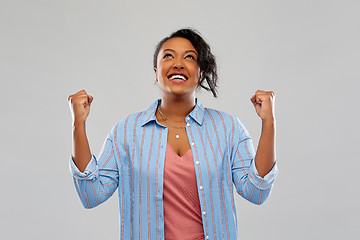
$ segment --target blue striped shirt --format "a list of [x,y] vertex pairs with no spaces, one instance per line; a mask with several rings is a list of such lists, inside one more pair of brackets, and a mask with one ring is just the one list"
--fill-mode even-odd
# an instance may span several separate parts
[[[167,127],[159,123],[156,118],[155,111],[162,100],[158,99],[147,110],[129,115],[118,122],[113,128],[107,137],[98,158],[93,155],[84,172],[80,172],[70,157],[70,164],[75,186],[80,199],[85,208],[92,208],[106,201],[118,188],[120,222],[120,239],[164,239],[163,183],[165,154],[167,143]],[[236,210],[233,189],[246,200],[256,204],[262,204],[270,194],[273,182],[278,172],[276,164],[270,172],[263,178],[259,176],[254,163],[255,154],[251,138],[244,126],[237,117],[223,112],[203,107],[200,101],[196,98],[196,106],[185,119],[187,123],[186,130],[192,151],[201,210],[204,234],[207,239],[238,239]]]

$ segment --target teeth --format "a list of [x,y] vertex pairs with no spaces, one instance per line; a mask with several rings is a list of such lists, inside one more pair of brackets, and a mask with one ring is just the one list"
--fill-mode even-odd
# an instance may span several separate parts
[[174,79],[180,79],[185,81],[187,79],[182,75],[172,75],[169,79],[173,80]]

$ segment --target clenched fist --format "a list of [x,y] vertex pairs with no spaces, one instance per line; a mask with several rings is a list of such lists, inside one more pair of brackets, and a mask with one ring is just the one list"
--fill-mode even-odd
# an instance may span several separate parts
[[68,101],[72,114],[73,120],[73,124],[81,123],[85,123],[90,111],[90,106],[93,100],[93,97],[87,94],[85,90],[82,90],[68,97]]
[[275,94],[273,91],[269,91],[257,90],[255,94],[256,95],[253,95],[251,99],[250,99],[253,104],[258,115],[262,120],[269,121],[275,121],[275,110],[274,112],[275,104]]

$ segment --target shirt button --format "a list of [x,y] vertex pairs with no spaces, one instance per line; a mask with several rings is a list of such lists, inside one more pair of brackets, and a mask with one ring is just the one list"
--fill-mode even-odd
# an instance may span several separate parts
[[203,189],[203,186],[198,187],[201,189]]
[[199,161],[196,161],[196,164],[199,165]]
[[206,213],[206,211],[203,211],[203,215],[207,214]]
[[195,143],[193,142],[191,142],[191,144],[193,147]]
[[206,239],[209,239],[209,236],[207,234]]
[[187,117],[187,120],[190,120],[190,117]]
[[190,123],[187,123],[187,126],[190,126]]

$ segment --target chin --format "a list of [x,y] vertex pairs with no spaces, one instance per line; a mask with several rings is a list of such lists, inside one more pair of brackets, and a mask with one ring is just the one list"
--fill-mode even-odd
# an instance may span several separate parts
[[193,95],[195,93],[195,89],[189,90],[191,89],[185,89],[175,88],[171,88],[169,92],[170,94],[178,97],[189,96]]

